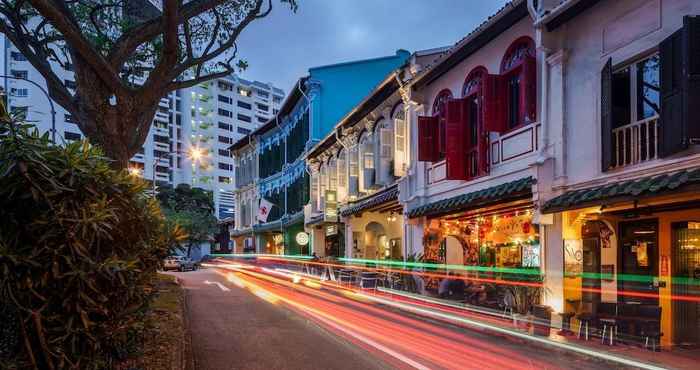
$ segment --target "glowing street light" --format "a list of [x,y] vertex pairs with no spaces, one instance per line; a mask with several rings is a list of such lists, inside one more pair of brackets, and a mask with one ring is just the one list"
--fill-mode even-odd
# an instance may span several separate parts
[[135,177],[140,175],[141,171],[138,167],[130,167],[128,170],[128,171],[130,175]]

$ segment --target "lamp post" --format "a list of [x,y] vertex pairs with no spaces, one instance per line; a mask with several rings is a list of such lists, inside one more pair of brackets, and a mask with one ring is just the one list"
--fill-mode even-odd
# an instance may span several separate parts
[[25,81],[30,83],[39,88],[42,92],[47,98],[49,102],[51,111],[52,121],[52,126],[51,130],[52,134],[52,141],[55,145],[56,124],[55,117],[56,113],[53,101],[47,91],[41,85],[34,81],[30,80],[26,78],[18,77],[7,75],[0,75],[0,78],[19,80]]

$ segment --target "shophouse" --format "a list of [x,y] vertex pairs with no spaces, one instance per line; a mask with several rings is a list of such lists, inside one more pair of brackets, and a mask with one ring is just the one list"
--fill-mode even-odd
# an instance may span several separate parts
[[[545,100],[543,115],[543,159],[539,171],[548,175],[538,178],[540,211],[546,214],[546,284],[549,292],[546,304],[580,319],[587,314],[595,315],[603,310],[614,312],[625,325],[620,331],[664,344],[700,343],[700,222],[700,157],[697,145],[700,141],[700,16],[700,2],[688,0],[630,0],[570,1],[531,2],[530,8],[540,35],[538,48],[543,54],[542,96]],[[657,326],[635,321],[636,316],[657,316],[661,319]]]
[[311,178],[311,198],[305,210],[306,231],[310,234],[314,252],[320,256],[403,260],[405,255],[403,238],[404,228],[403,206],[398,202],[398,191],[397,180],[405,175],[410,158],[408,137],[410,133],[401,91],[421,69],[432,62],[445,48],[415,52],[406,63],[390,73],[356,106],[338,122],[335,126],[306,156]]
[[541,266],[540,233],[533,206],[537,202],[536,184],[537,172],[533,166],[537,159],[541,144],[541,126],[538,109],[538,53],[535,47],[535,33],[525,1],[513,1],[456,44],[429,69],[414,80],[410,92],[412,136],[412,160],[407,176],[399,182],[400,200],[406,204],[408,254],[422,254],[425,261],[455,265],[528,268],[537,269]]
[[[231,148],[236,156],[237,170],[252,172],[251,178],[243,180],[237,192],[237,200],[251,205],[250,214],[242,212],[247,220],[237,224],[234,233],[239,241],[251,240],[254,244],[251,248],[258,252],[290,255],[310,254],[310,236],[305,232],[303,207],[309,202],[310,190],[310,181],[305,159],[306,153],[332,130],[336,122],[345,115],[387,74],[405,63],[410,54],[406,51],[400,50],[391,56],[311,68],[308,76],[300,79],[289,94],[276,116],[267,123],[242,139]],[[244,166],[246,158],[254,159],[255,165]]]

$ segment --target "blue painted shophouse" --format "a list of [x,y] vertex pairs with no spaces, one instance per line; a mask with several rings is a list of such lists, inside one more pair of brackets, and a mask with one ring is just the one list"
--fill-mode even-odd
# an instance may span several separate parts
[[[231,150],[236,160],[236,178],[247,178],[246,183],[237,183],[236,208],[239,213],[233,234],[236,245],[246,246],[235,250],[254,250],[260,253],[289,254],[308,254],[308,244],[296,237],[304,228],[303,208],[309,202],[310,184],[304,159],[306,152],[328,134],[343,117],[392,71],[402,66],[411,55],[408,51],[398,50],[395,55],[365,60],[355,61],[311,68],[307,77],[299,79],[274,118],[232,146]],[[264,216],[260,214],[261,204],[265,209]],[[240,171],[246,172],[246,176],[238,176]],[[255,194],[251,196],[254,187]]]

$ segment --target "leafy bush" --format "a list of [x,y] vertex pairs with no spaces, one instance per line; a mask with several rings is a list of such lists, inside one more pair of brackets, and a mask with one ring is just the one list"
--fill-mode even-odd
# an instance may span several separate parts
[[[51,145],[47,135],[39,136],[29,125],[12,123],[6,113],[0,116],[0,249],[0,311],[5,317],[15,312],[16,340],[6,340],[6,347],[14,346],[15,356],[36,369],[61,369],[70,368],[93,369],[110,367],[139,343],[139,331],[143,324],[141,319],[149,303],[152,283],[158,266],[181,236],[177,228],[168,229],[157,202],[144,195],[145,183],[128,175],[125,171],[115,172],[98,149],[81,141],[62,147]],[[15,331],[11,324],[1,326],[6,331]]]

